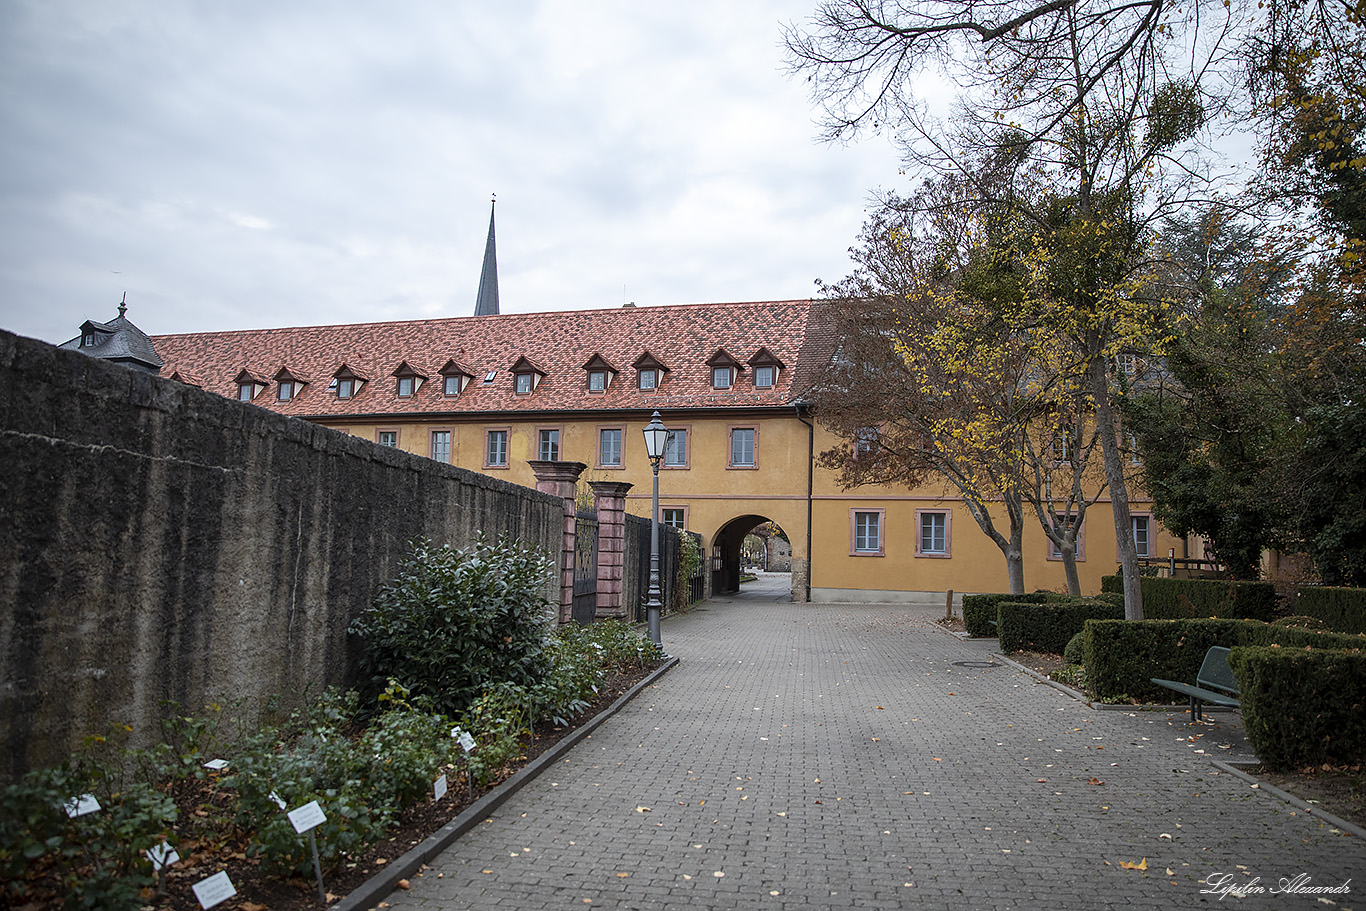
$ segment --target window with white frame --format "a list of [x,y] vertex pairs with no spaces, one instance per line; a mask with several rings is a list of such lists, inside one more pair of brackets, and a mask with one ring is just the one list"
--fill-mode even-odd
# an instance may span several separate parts
[[879,435],[878,428],[860,428],[855,434],[854,451],[855,458],[868,458],[874,455],[877,450]]
[[337,395],[339,399],[349,399],[355,394],[355,380],[350,378],[340,378],[336,380],[337,386]]
[[776,368],[768,365],[754,367],[754,377],[755,387],[763,389],[772,388],[774,385],[776,374]]
[[883,528],[884,510],[856,510],[851,510],[852,551],[853,555],[883,555]]
[[726,366],[717,366],[712,368],[712,387],[716,389],[728,389],[732,387],[733,368]]
[[752,427],[736,427],[730,429],[730,448],[728,468],[753,468],[757,466],[756,455],[756,441],[757,429]]
[[443,394],[447,396],[454,396],[459,394],[462,390],[462,377],[457,374],[446,375],[443,379]]
[[623,428],[602,428],[599,432],[599,467],[610,468],[617,468],[622,467],[623,461],[622,445],[623,437]]
[[451,459],[451,452],[452,432],[448,430],[431,431],[431,459],[448,464]]
[[295,387],[294,382],[287,380],[280,380],[277,385],[277,401],[289,401],[294,397]]
[[416,378],[411,376],[403,376],[398,377],[397,388],[397,393],[399,397],[410,397],[414,394]]
[[399,431],[395,430],[378,430],[376,440],[379,445],[394,448],[398,448],[399,435]]
[[538,458],[543,461],[557,461],[560,457],[560,431],[556,429],[540,429],[538,436]]
[[681,530],[686,528],[686,513],[684,508],[680,507],[661,507],[661,523]]
[[688,431],[684,429],[670,429],[667,434],[663,461],[663,467],[684,468],[688,467]]
[[515,392],[518,394],[528,394],[533,391],[534,385],[534,374],[530,373],[519,373],[515,375]]
[[608,373],[604,370],[594,370],[589,372],[588,377],[589,384],[588,388],[590,392],[604,392],[608,384]]
[[1137,556],[1143,558],[1152,557],[1151,524],[1151,518],[1146,515],[1131,515],[1131,524]]
[[485,467],[493,468],[500,467],[508,467],[508,430],[502,429],[486,431]]
[[255,383],[239,383],[238,388],[238,397],[239,401],[246,402],[252,401],[255,396]]
[[657,369],[652,368],[645,368],[638,371],[638,385],[639,389],[647,391],[657,389],[658,375]]
[[947,510],[916,510],[917,530],[916,555],[923,557],[947,557],[951,555],[950,543],[951,513]]

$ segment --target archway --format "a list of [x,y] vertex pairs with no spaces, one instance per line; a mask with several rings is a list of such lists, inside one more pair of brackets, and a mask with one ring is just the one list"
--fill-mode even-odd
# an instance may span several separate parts
[[781,527],[767,516],[753,514],[746,514],[735,518],[724,524],[713,537],[709,554],[712,577],[712,592],[717,595],[739,593],[741,586],[743,549],[746,536],[761,526],[770,525],[782,533]]

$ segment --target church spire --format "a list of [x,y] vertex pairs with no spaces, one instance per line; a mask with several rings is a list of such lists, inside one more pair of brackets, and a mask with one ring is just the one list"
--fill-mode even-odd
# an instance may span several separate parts
[[499,315],[499,299],[495,239],[494,208],[496,201],[496,195],[491,204],[490,220],[474,316]]

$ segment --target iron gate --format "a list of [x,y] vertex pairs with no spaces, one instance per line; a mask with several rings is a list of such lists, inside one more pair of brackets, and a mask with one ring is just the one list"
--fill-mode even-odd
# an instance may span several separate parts
[[576,622],[585,624],[594,622],[596,611],[598,566],[598,524],[595,510],[580,509],[576,518],[574,579],[571,617]]

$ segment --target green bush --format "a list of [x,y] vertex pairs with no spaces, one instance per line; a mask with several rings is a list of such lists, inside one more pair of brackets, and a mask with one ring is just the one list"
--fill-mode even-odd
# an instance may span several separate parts
[[[1223,618],[1271,621],[1275,615],[1277,604],[1275,588],[1271,583],[1240,581],[1143,577],[1141,581],[1145,619]],[[1122,576],[1113,575],[1102,577],[1102,593],[1122,593]]]
[[1235,647],[1228,658],[1240,685],[1243,722],[1249,741],[1261,761],[1271,770],[1282,771],[1329,763],[1357,765],[1366,760],[1366,655],[1359,651],[1278,648],[1274,647]]
[[1084,629],[1068,640],[1068,641],[1063,651],[1063,655],[1068,665],[1080,665],[1084,663]]
[[1025,604],[1041,604],[1064,597],[1050,592],[1035,592],[1037,593],[1015,595],[994,593],[967,595],[963,598],[962,607],[965,629],[971,638],[991,638],[998,636],[998,629],[991,621],[998,621],[998,610],[999,604],[1006,601]]
[[349,631],[366,642],[360,665],[377,691],[391,678],[400,681],[416,695],[430,698],[436,710],[452,716],[466,709],[488,687],[499,682],[529,687],[541,681],[549,670],[545,652],[549,630],[548,602],[543,592],[555,568],[552,559],[503,539],[492,545],[482,539],[458,551],[420,538],[401,562],[397,579],[383,585],[372,606],[352,623]]
[[1082,631],[1087,620],[1099,618],[1123,619],[1123,607],[1107,599],[1074,598],[1067,600],[1041,604],[1024,604],[1008,601],[1000,603],[998,608],[1000,648],[1005,652],[1027,650],[1061,655],[1069,640]]
[[1089,620],[1085,626],[1084,662],[1091,691],[1101,701],[1132,699],[1155,703],[1172,703],[1173,692],[1150,682],[1153,677],[1193,683],[1209,646],[1279,646],[1287,648],[1348,649],[1366,646],[1366,638],[1275,625],[1257,621],[1208,619],[1179,620]]
[[1323,586],[1301,586],[1296,590],[1295,614],[1317,617],[1334,631],[1353,634],[1366,632],[1366,589]]

